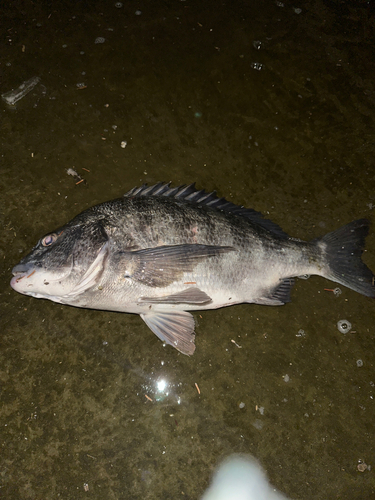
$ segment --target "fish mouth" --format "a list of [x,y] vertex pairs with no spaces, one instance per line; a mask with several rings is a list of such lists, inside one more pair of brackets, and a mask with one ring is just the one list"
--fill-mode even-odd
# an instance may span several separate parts
[[30,265],[21,264],[17,264],[19,265],[14,266],[12,270],[13,277],[11,280],[10,285],[11,285],[13,289],[15,289],[19,282],[25,278],[26,277],[28,278],[32,276],[36,271],[35,267],[29,264]]
[[[13,267],[12,271],[13,277],[10,282],[11,287],[16,291],[23,294],[35,296],[35,292],[32,291],[36,283],[40,283],[42,280],[41,273],[43,269],[33,263],[28,263],[24,264],[20,263]],[[61,281],[69,275],[72,269],[72,265],[64,268],[62,272],[57,275],[48,277],[48,280],[44,279],[43,283],[47,284],[52,283],[57,281]]]
[[27,274],[30,270],[34,268],[34,266],[30,264],[18,264],[12,268],[12,274],[15,276],[21,274]]

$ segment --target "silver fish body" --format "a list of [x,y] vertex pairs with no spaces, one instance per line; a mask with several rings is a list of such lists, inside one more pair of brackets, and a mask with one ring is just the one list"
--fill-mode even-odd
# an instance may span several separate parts
[[214,309],[244,302],[268,305],[281,305],[290,300],[290,292],[295,276],[316,274],[342,284],[370,297],[375,297],[374,276],[361,259],[369,224],[365,218],[351,223],[310,243],[288,237],[277,225],[263,218],[260,213],[236,205],[203,190],[199,191],[192,185],[172,188],[167,184],[160,183],[150,187],[134,188],[121,198],[98,205],[84,211],[67,224],[42,238],[30,253],[13,268],[12,287],[20,293],[78,307],[135,313],[139,315],[159,338],[185,354],[193,354],[195,347],[194,320],[189,310]]

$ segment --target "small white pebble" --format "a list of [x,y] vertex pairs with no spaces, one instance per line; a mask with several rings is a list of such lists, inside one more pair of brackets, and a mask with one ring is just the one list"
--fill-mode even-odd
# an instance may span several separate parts
[[101,37],[98,37],[96,38],[94,43],[96,44],[100,44],[105,42],[105,38]]
[[363,365],[363,360],[361,359],[359,359],[356,361],[357,367],[362,367]]
[[67,174],[72,176],[74,177],[78,176],[77,172],[74,169],[70,168],[68,169],[67,170]]
[[262,70],[263,66],[263,64],[258,62],[252,62],[251,64],[250,62],[250,66],[253,70],[254,69],[258,71]]
[[127,141],[122,141],[121,144],[121,148],[125,148],[127,145]]

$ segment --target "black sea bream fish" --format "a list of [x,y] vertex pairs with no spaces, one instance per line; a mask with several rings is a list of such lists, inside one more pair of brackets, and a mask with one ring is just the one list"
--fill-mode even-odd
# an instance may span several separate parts
[[43,237],[32,251],[13,268],[12,287],[20,293],[78,307],[134,313],[138,314],[159,338],[185,354],[191,355],[195,350],[194,318],[188,311],[211,309],[247,302],[268,305],[281,305],[289,301],[293,277],[313,274],[322,276],[370,297],[375,297],[374,275],[360,259],[370,223],[364,219],[356,221],[311,242],[291,238],[276,225],[256,211],[235,205],[211,193],[196,190],[194,185],[171,188],[169,184],[159,183],[154,186],[134,188],[122,197],[87,209],[64,226]]

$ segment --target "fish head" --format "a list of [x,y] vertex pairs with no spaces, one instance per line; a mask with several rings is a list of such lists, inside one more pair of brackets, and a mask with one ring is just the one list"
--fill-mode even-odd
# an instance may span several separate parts
[[13,277],[10,283],[13,289],[20,293],[38,298],[45,298],[56,302],[65,303],[73,302],[75,297],[95,285],[104,268],[105,258],[108,252],[108,238],[103,226],[97,221],[86,222],[75,219],[63,227],[42,237],[32,251],[27,255],[12,269]]

